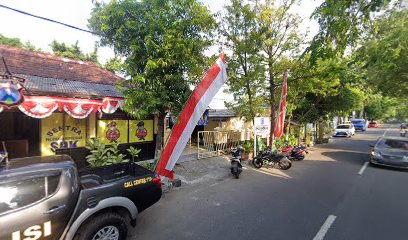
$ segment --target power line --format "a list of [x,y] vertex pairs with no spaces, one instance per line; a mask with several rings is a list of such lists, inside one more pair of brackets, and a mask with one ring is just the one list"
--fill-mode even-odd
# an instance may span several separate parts
[[26,15],[40,19],[54,23],[62,25],[66,27],[72,28],[77,30],[93,34],[101,36],[100,35],[100,34],[84,29],[74,26],[64,23],[51,19],[43,17],[36,15],[20,10],[16,9],[0,4],[0,7],[10,10]]

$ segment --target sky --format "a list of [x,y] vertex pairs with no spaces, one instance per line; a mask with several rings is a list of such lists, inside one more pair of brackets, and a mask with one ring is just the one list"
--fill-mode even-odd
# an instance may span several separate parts
[[[48,45],[54,40],[71,45],[78,41],[80,47],[84,52],[89,53],[93,51],[94,45],[99,39],[97,36],[69,28],[60,25],[35,18],[2,8],[0,8],[0,33],[7,37],[19,38],[24,42],[30,41],[30,43],[46,52],[52,52]],[[0,4],[36,15],[48,18],[72,25],[81,28],[86,29],[93,5],[91,0],[0,0]],[[314,21],[309,20],[309,17],[313,11],[323,0],[302,0],[300,6],[297,6],[292,10],[305,19],[302,29],[304,30],[309,29],[311,37],[318,29],[318,24]],[[224,93],[222,88],[210,105],[211,108],[224,108],[224,100],[232,100],[232,96]],[[220,11],[227,2],[223,0],[200,0],[214,13]],[[102,47],[98,49],[99,60],[102,64],[108,59],[114,56],[113,50],[108,47]],[[212,51],[217,51],[215,46]]]

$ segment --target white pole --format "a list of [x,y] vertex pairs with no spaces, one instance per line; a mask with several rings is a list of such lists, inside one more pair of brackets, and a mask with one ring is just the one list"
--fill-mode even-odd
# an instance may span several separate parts
[[256,136],[254,132],[254,150],[253,157],[257,156],[256,155]]

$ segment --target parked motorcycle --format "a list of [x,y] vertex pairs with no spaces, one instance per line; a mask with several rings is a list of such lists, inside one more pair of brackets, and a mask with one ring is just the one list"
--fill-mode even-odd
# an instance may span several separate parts
[[261,168],[265,162],[266,163],[269,164],[268,165],[273,167],[278,166],[276,167],[283,170],[287,170],[292,166],[292,162],[288,159],[288,157],[282,154],[272,152],[269,146],[268,148],[267,146],[266,150],[259,152],[259,154],[253,159],[253,163],[256,169],[257,168]]
[[308,152],[304,146],[295,147],[289,146],[285,146],[287,147],[282,148],[282,153],[287,155],[288,159],[291,160],[295,160],[299,161],[304,160],[305,157]]
[[239,175],[242,171],[241,156],[244,151],[244,149],[242,146],[238,146],[236,149],[232,149],[231,151],[232,155],[231,162],[231,172],[235,177],[237,180],[239,177]]

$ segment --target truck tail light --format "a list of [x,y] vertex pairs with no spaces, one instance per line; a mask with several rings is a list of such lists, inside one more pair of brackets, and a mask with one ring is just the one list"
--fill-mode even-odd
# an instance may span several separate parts
[[160,176],[157,175],[154,179],[153,177],[153,184],[154,182],[157,186],[161,187],[162,183]]

